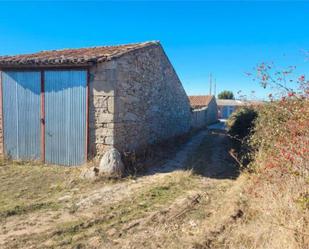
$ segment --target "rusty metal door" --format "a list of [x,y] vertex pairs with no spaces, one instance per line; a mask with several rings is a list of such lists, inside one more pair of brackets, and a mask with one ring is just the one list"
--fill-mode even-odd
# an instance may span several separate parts
[[85,151],[86,143],[86,101],[87,71],[81,70],[51,71],[53,70],[44,72],[45,98],[45,159],[47,163],[63,165],[79,165],[86,162],[86,155]]
[[40,149],[41,142],[40,125],[40,103],[41,81],[40,72],[34,72],[8,71],[6,72],[2,72],[3,112],[4,148],[4,153],[9,157],[13,159],[24,160],[35,160],[40,159],[41,150]]

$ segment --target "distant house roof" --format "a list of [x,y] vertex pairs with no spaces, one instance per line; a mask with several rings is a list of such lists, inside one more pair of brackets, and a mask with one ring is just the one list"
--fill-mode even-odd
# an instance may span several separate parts
[[220,106],[242,106],[257,105],[261,105],[265,103],[266,102],[261,101],[245,100],[241,100],[225,99],[217,99],[217,105]]
[[244,106],[245,104],[244,102],[240,100],[228,99],[217,99],[216,102],[217,100],[217,105],[220,106]]
[[111,46],[106,46],[86,48],[72,49],[55,50],[47,51],[43,51],[36,53],[11,56],[0,56],[0,66],[11,66],[34,65],[63,65],[90,64],[97,63],[110,60],[117,57],[134,50],[146,47],[153,45],[159,45],[159,42],[155,41],[147,42],[131,44]]
[[195,108],[199,108],[208,106],[208,105],[211,101],[215,97],[211,95],[198,95],[196,96],[189,96],[190,103],[191,107]]

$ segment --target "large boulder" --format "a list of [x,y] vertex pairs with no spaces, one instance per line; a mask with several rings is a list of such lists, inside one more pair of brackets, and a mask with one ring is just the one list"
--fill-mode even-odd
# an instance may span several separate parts
[[124,165],[121,159],[121,155],[117,149],[113,148],[112,148],[105,152],[105,153],[101,159],[100,164],[98,169],[99,171],[99,175],[114,175],[119,176],[123,175],[124,171]]

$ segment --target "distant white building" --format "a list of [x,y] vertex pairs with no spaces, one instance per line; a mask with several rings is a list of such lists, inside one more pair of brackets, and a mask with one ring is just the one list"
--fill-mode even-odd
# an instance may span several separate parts
[[244,106],[256,105],[260,105],[264,103],[265,102],[259,101],[246,101],[230,99],[217,99],[218,113],[218,118],[221,119],[228,119],[233,112],[240,108]]

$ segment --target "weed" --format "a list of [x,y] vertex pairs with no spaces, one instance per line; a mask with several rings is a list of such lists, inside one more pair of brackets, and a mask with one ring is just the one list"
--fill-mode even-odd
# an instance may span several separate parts
[[51,202],[47,202],[49,203],[35,203],[28,205],[18,205],[12,208],[13,209],[4,210],[0,212],[0,218],[6,218],[15,215],[20,215],[25,214],[39,210],[46,209],[56,209],[60,206],[55,203]]

